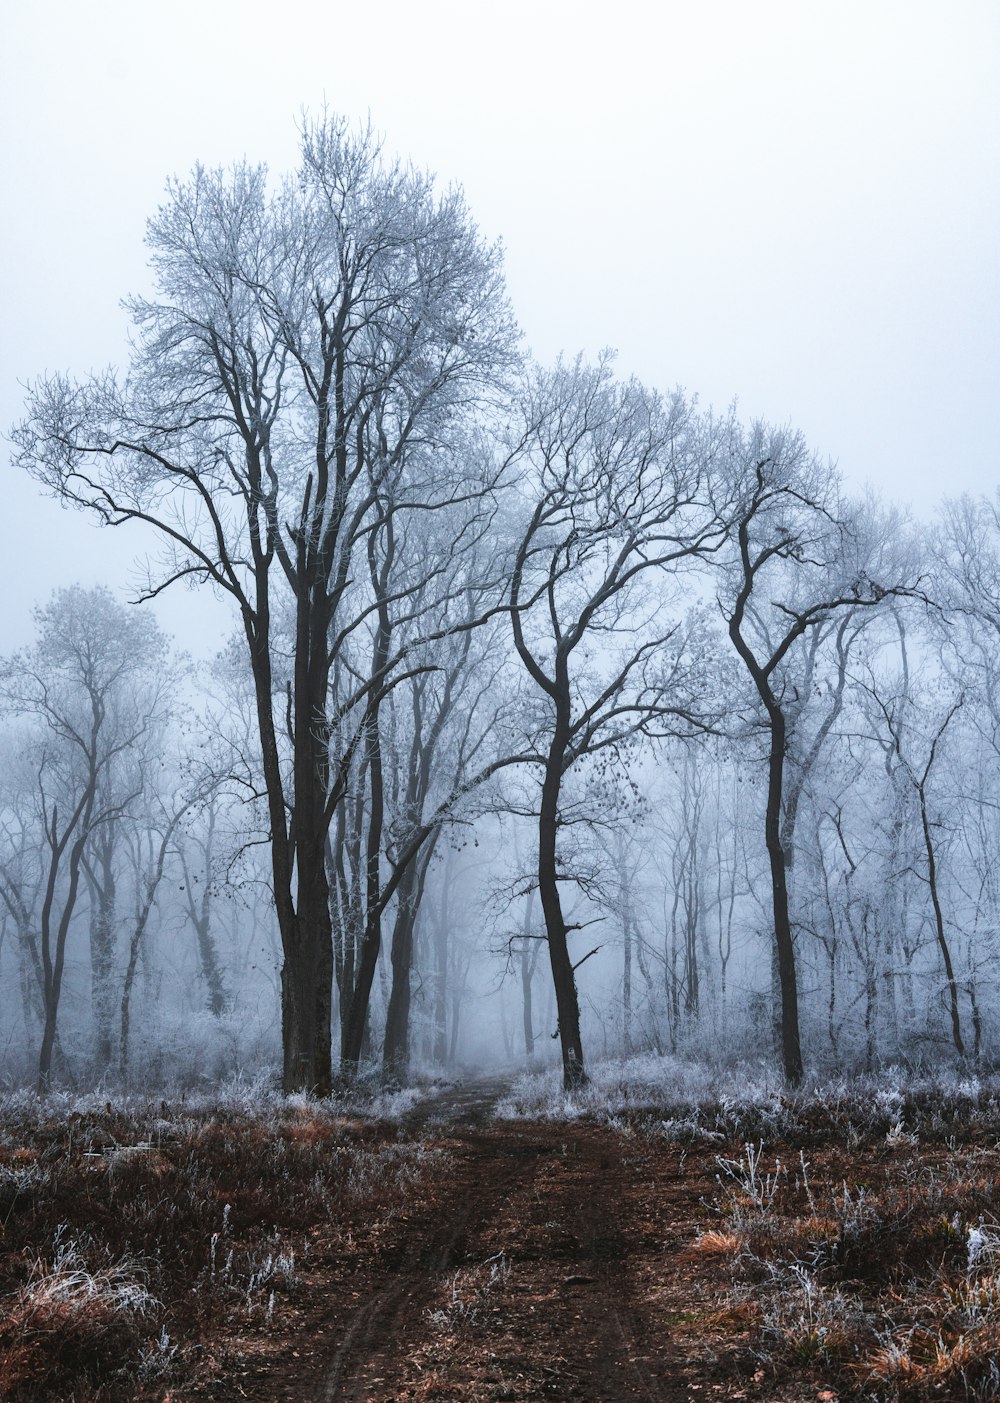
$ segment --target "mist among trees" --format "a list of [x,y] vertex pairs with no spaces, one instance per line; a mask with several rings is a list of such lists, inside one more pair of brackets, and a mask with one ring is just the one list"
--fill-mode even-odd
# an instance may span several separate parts
[[[793,430],[707,409],[681,388],[645,386],[618,373],[612,356],[537,366],[522,343],[505,293],[500,250],[483,242],[461,196],[384,153],[372,132],[331,117],[303,124],[299,170],[280,181],[247,164],[172,181],[146,233],[156,294],[130,300],[133,358],[122,372],[35,380],[14,437],[17,463],[45,489],[111,527],[151,529],[158,544],[135,604],[109,589],[64,588],[38,604],[34,644],[2,661],[0,936],[4,1076],[39,1086],[186,1084],[280,1065],[283,1090],[323,1093],[376,1067],[394,1083],[425,1067],[560,1062],[566,1087],[582,1083],[592,1055],[642,1050],[775,1060],[789,1085],[818,1070],[993,1061],[1000,909],[999,808],[1000,511],[992,501],[946,501],[934,522],[913,523],[893,505],[849,495],[836,470]],[[230,603],[233,636],[212,664],[194,666],[160,631],[146,602],[167,588],[216,592]]]

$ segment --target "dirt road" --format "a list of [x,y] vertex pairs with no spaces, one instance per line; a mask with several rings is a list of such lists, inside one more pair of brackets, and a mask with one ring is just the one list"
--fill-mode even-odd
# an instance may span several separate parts
[[558,1399],[582,1403],[762,1397],[748,1380],[754,1371],[736,1334],[722,1351],[706,1349],[727,1283],[706,1297],[706,1263],[684,1257],[707,1215],[702,1200],[714,1188],[714,1158],[595,1126],[493,1121],[488,1112],[502,1086],[482,1084],[453,1091],[411,1114],[402,1134],[418,1135],[446,1152],[445,1169],[424,1185],[374,1254],[350,1263],[316,1251],[293,1333],[273,1338],[268,1360],[259,1360],[231,1397],[316,1403]]
[[995,1397],[1000,1319],[995,1290],[1000,1238],[1000,1115],[995,1098],[931,1088],[879,1109],[869,1097],[702,1106],[675,1118],[663,1104],[627,1102],[614,1125],[499,1120],[490,1111],[501,1084],[451,1088],[390,1119],[363,1115],[347,1103],[120,1107],[9,1116],[0,1139],[0,1398],[34,1400],[308,1403],[565,1399],[569,1403],[724,1398],[766,1403],[836,1403],[875,1398],[922,1401]]

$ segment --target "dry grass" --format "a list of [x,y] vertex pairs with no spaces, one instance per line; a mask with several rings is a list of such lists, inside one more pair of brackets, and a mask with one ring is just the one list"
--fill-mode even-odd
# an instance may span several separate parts
[[0,1123],[0,1397],[7,1399],[113,1400],[162,1397],[169,1386],[183,1385],[194,1363],[203,1364],[206,1345],[235,1331],[264,1333],[278,1325],[321,1238],[326,1251],[350,1252],[370,1243],[406,1202],[410,1189],[440,1158],[414,1142],[397,1142],[392,1127],[350,1119],[303,1103],[263,1108],[106,1107],[53,1118],[29,1104],[10,1105]]
[[684,1254],[686,1258],[695,1258],[699,1256],[734,1256],[740,1252],[744,1245],[744,1239],[735,1232],[709,1230],[698,1235]]
[[718,1156],[718,1191],[712,1206],[720,1227],[693,1240],[689,1254],[727,1254],[732,1261],[733,1302],[753,1309],[752,1348],[779,1380],[814,1372],[816,1384],[834,1379],[841,1397],[902,1403],[945,1398],[980,1400],[1000,1399],[1000,1229],[997,1225],[1000,1155],[978,1143],[961,1144],[957,1133],[945,1145],[928,1143],[897,1126],[890,1134],[856,1133],[850,1148],[835,1148],[821,1135],[811,1144],[746,1145],[740,1157]]
[[429,1310],[429,1317],[436,1330],[448,1335],[485,1326],[497,1307],[499,1299],[507,1286],[511,1270],[511,1264],[505,1253],[501,1252],[480,1263],[454,1271],[439,1286],[438,1292],[440,1303]]
[[0,1353],[4,1361],[2,1389],[4,1396],[67,1397],[80,1387],[118,1380],[129,1373],[128,1360],[141,1355],[149,1321],[159,1312],[159,1303],[147,1290],[143,1268],[125,1259],[90,1271],[76,1244],[58,1231],[51,1260],[37,1258],[24,1285],[14,1293],[0,1320]]
[[[88,1105],[57,1113],[26,1100],[0,1105],[0,1398],[88,1403],[180,1397],[228,1396],[240,1351],[259,1360],[301,1329],[320,1359],[336,1348],[341,1306],[331,1312],[328,1286],[335,1277],[344,1309],[418,1260],[414,1205],[420,1199],[425,1243],[435,1244],[446,1207],[435,1208],[446,1152],[397,1138],[397,1127],[289,1101],[250,1105]],[[830,1398],[901,1403],[1000,1398],[1000,1104],[972,1089],[946,1094],[932,1087],[927,1092],[833,1096],[826,1110],[816,1101],[770,1095],[760,1103],[667,1104],[615,1112],[623,1157],[650,1159],[649,1210],[628,1251],[648,1254],[643,1291],[676,1312],[678,1278],[686,1296],[673,1333],[651,1335],[657,1350],[683,1334],[686,1369],[702,1347],[705,1376],[738,1377],[755,1400]],[[577,1163],[564,1144],[561,1156],[505,1160],[513,1187],[530,1162],[538,1171],[523,1180],[522,1233],[537,1232],[536,1257],[517,1252],[518,1235],[485,1240],[458,1268],[433,1276],[414,1310],[428,1341],[421,1358],[420,1397],[455,1398],[455,1368],[472,1369],[490,1332],[506,1341],[516,1325],[526,1333],[524,1375],[544,1381],[536,1321],[563,1303],[570,1332],[586,1297],[565,1292],[568,1252],[583,1251],[565,1228],[594,1197],[590,1179],[571,1193]],[[505,1347],[489,1368],[489,1397],[525,1396]],[[481,1161],[463,1193],[484,1191]],[[576,1342],[589,1362],[591,1324]],[[680,1220],[675,1253],[662,1246]],[[602,1192],[613,1169],[600,1168]]]

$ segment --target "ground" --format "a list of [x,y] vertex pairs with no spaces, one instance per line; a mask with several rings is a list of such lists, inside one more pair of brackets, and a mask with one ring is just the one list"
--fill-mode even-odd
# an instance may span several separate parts
[[[466,1115],[434,1128],[434,1140],[449,1156],[447,1172],[396,1223],[396,1231],[359,1279],[339,1282],[331,1260],[330,1295],[318,1291],[306,1327],[289,1334],[281,1358],[243,1389],[247,1398],[351,1400],[571,1400],[684,1399],[697,1396],[752,1397],[723,1364],[690,1357],[692,1302],[703,1288],[683,1255],[705,1213],[699,1194],[714,1188],[714,1181],[678,1175],[678,1154],[664,1155],[645,1142],[624,1145],[614,1131],[589,1125],[491,1123]],[[327,1310],[335,1297],[339,1307],[332,1320]]]
[[[500,1084],[479,1083],[433,1095],[395,1121],[364,1122],[301,1104],[274,1108],[268,1118],[237,1112],[149,1116],[129,1154],[123,1144],[129,1124],[111,1109],[81,1115],[68,1141],[46,1123],[7,1126],[1,1168],[21,1186],[0,1203],[6,1321],[0,1324],[0,1398],[308,1401],[314,1403],[557,1399],[575,1403],[684,1399],[817,1400],[999,1397],[1000,1241],[992,1211],[999,1169],[996,1127],[987,1115],[949,1135],[946,1107],[926,1112],[941,1133],[922,1144],[902,1126],[797,1117],[793,1134],[772,1119],[770,1143],[747,1138],[748,1125],[703,1115],[671,1120],[648,1108],[601,1119],[495,1119]],[[121,1363],[129,1349],[143,1361],[130,1370]]]

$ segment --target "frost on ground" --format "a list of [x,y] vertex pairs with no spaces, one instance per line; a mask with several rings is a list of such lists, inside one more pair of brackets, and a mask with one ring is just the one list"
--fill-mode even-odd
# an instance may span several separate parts
[[676,1174],[683,1180],[686,1165],[714,1160],[715,1192],[702,1197],[704,1223],[690,1242],[691,1261],[726,1265],[730,1280],[728,1302],[705,1322],[739,1340],[748,1357],[747,1380],[770,1397],[860,1398],[912,1403],[931,1398],[1000,1399],[1000,1075],[943,1069],[924,1075],[891,1066],[865,1076],[817,1078],[791,1093],[769,1068],[750,1064],[730,1066],[650,1055],[593,1064],[589,1084],[569,1095],[563,1091],[559,1071],[519,1076],[494,1112],[501,1119],[556,1122],[590,1120],[627,1137],[676,1146]]
[[233,1086],[217,1095],[154,1103],[130,1097],[8,1095],[0,1101],[0,1394],[5,1398],[117,1399],[158,1394],[137,1391],[186,1375],[194,1348],[203,1369],[204,1339],[286,1328],[321,1240],[326,1252],[363,1253],[410,1201],[417,1185],[441,1172],[448,1155],[415,1139],[399,1140],[393,1115],[412,1106],[415,1094],[364,1097],[368,1117],[347,1113],[347,1100],[322,1104],[279,1096],[262,1086]]
[[[683,1368],[697,1386],[735,1376],[754,1403],[825,1396],[896,1400],[1000,1397],[1000,1078],[881,1074],[812,1084],[788,1095],[768,1070],[646,1056],[595,1065],[589,1086],[566,1098],[554,1072],[517,1078],[486,1123],[481,1116],[500,1083],[387,1091],[374,1082],[326,1102],[278,1095],[269,1083],[232,1083],[215,1094],[168,1099],[15,1094],[0,1099],[0,1395],[16,1399],[222,1396],[235,1378],[246,1397],[273,1403],[278,1355],[296,1380],[309,1354],[318,1376],[342,1346],[352,1315],[412,1289],[410,1354],[397,1342],[396,1317],[387,1313],[383,1365],[425,1381],[437,1369],[440,1399],[528,1396],[513,1362],[516,1333],[525,1376],[544,1381],[555,1368],[564,1396],[609,1397],[593,1356],[592,1334],[627,1297],[654,1364],[670,1375]],[[555,1303],[565,1308],[556,1357],[536,1323]],[[488,1336],[493,1342],[497,1393],[483,1393],[477,1371]],[[607,1337],[604,1363],[617,1368],[619,1345]],[[617,1188],[614,1214],[605,1201],[609,1173]],[[574,1293],[594,1290],[589,1316]]]
[[33,1123],[41,1117],[82,1116],[112,1111],[130,1117],[147,1117],[159,1106],[172,1125],[213,1113],[259,1117],[306,1110],[319,1115],[358,1116],[378,1120],[397,1120],[453,1084],[454,1079],[438,1076],[419,1077],[406,1087],[386,1087],[376,1075],[359,1078],[354,1085],[340,1089],[322,1102],[304,1094],[286,1095],[278,1089],[273,1072],[248,1076],[238,1074],[217,1084],[177,1093],[168,1089],[127,1092],[102,1088],[80,1093],[56,1088],[44,1097],[27,1087],[0,1094],[0,1138],[6,1126]]
[[877,1073],[814,1079],[792,1093],[785,1089],[775,1069],[760,1063],[719,1064],[644,1053],[630,1058],[596,1062],[588,1069],[589,1083],[570,1093],[563,1091],[560,1070],[520,1074],[493,1109],[497,1118],[571,1121],[586,1117],[624,1129],[641,1127],[677,1141],[786,1136],[810,1130],[820,1119],[849,1140],[863,1133],[876,1133],[901,1140],[924,1131],[946,1129],[952,1122],[992,1124],[1000,1123],[1000,1074],[975,1076],[943,1069],[932,1074],[915,1074],[903,1068],[888,1067]]
[[1000,1400],[1000,1077],[943,1070],[925,1076],[890,1067],[873,1074],[814,1081],[789,1094],[768,1071],[754,1066],[723,1067],[649,1056],[593,1066],[589,1085],[567,1096],[556,1073],[520,1076],[495,1114],[517,1120],[591,1120],[628,1137],[676,1145],[676,1173],[683,1177],[686,1164],[714,1162],[715,1191],[703,1197],[704,1223],[689,1243],[691,1261],[726,1265],[730,1282],[727,1306],[712,1319],[740,1341],[757,1368],[746,1373],[773,1397],[810,1397],[917,1402],[936,1397]]

